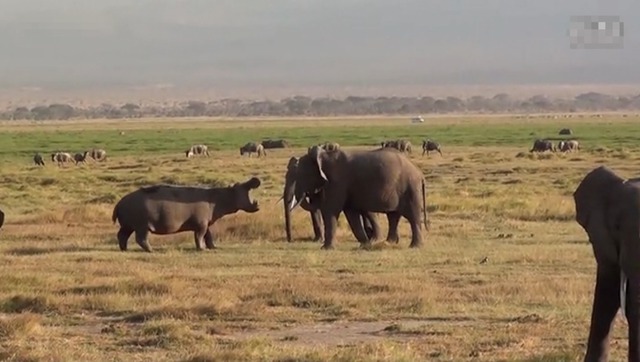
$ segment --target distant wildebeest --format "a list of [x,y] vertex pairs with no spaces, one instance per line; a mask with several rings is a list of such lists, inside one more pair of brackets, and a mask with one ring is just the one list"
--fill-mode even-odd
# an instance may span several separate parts
[[44,166],[45,164],[45,163],[42,156],[38,153],[36,153],[33,158],[34,163],[39,166]]
[[537,152],[554,151],[554,147],[552,142],[548,140],[544,139],[536,139],[531,150],[528,152]]
[[572,133],[573,133],[571,129],[567,128],[564,128],[559,131],[559,135],[572,135]]
[[85,153],[78,153],[74,154],[74,160],[76,165],[79,163],[87,163],[85,162],[87,155],[88,151],[83,152]]
[[578,140],[569,140],[567,141],[561,141],[559,145],[558,146],[558,150],[561,152],[569,152],[576,151],[580,149]]
[[207,188],[191,186],[157,185],[142,187],[122,197],[116,204],[113,210],[112,219],[114,223],[118,220],[120,227],[117,235],[120,251],[126,251],[129,237],[135,232],[135,240],[142,249],[148,252],[152,251],[147,240],[149,233],[164,235],[189,231],[193,232],[197,250],[203,250],[203,241],[207,249],[215,249],[213,234],[210,227],[218,220],[227,215],[233,214],[241,210],[250,213],[259,211],[258,202],[251,199],[250,191],[259,187],[261,183],[260,178],[253,177],[247,181],[226,187]]
[[209,147],[203,144],[192,145],[189,149],[188,148],[185,152],[187,158],[189,158],[195,155],[204,155],[208,157],[209,155],[208,148]]
[[52,162],[56,162],[60,167],[63,163],[69,162],[73,162],[74,160],[73,156],[70,153],[66,152],[56,152],[51,154],[51,158]]
[[250,158],[252,153],[257,153],[259,158],[261,156],[266,156],[266,153],[262,144],[253,142],[248,142],[248,143],[241,147],[240,148],[240,155],[243,156],[246,152]]
[[275,140],[267,139],[268,140],[263,140],[261,143],[265,149],[285,148],[289,147],[289,143],[286,140],[282,139]]
[[89,156],[96,161],[103,161],[107,159],[106,151],[103,149],[92,148],[91,150],[85,152],[85,159],[88,155]]
[[400,151],[402,152],[411,153],[411,150],[412,146],[409,140],[399,139],[397,140],[390,140],[381,142],[381,147],[385,148],[389,147],[390,148],[395,148]]
[[422,155],[424,156],[425,152],[429,157],[429,152],[433,151],[437,151],[442,157],[442,154],[441,149],[439,143],[436,142],[429,139],[423,140],[422,147],[423,150]]

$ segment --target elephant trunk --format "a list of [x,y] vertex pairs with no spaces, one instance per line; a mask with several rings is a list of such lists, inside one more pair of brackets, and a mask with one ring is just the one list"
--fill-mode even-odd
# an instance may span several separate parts
[[621,296],[625,302],[621,303],[623,314],[626,318],[628,323],[628,357],[629,361],[636,361],[640,359],[640,277],[636,272],[631,275],[627,276],[622,273],[621,278]]
[[285,217],[285,225],[287,241],[290,242],[292,241],[291,230],[291,204],[294,198],[294,190],[295,182],[286,182],[283,194],[283,201]]

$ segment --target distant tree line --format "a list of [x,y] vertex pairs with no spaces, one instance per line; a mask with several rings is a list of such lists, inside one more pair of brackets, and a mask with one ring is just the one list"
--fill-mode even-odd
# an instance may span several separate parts
[[508,113],[582,112],[640,110],[640,95],[631,97],[613,96],[595,92],[587,92],[570,99],[550,98],[543,95],[536,95],[526,99],[515,99],[503,92],[492,97],[476,96],[465,99],[451,96],[442,98],[424,97],[369,97],[351,96],[341,99],[324,97],[316,98],[297,96],[283,99],[279,101],[251,101],[236,99],[226,99],[207,102],[193,100],[166,106],[148,106],[129,103],[122,105],[103,104],[99,106],[77,107],[67,104],[56,103],[48,105],[40,105],[32,108],[18,107],[0,112],[0,118],[4,120],[64,120],[76,118],[90,119],[101,118],[177,117],[222,116],[234,117],[249,116],[331,116],[404,114],[409,115],[459,113],[485,113],[489,114]]

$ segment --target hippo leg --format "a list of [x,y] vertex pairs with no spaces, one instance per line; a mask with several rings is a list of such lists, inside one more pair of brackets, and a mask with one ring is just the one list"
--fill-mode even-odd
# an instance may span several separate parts
[[213,239],[213,235],[209,229],[207,229],[207,231],[204,236],[204,238],[205,244],[207,249],[215,249],[216,247],[214,244]]
[[199,228],[201,229],[196,229],[194,232],[194,237],[195,245],[197,250],[203,250],[203,244],[204,238],[208,230],[207,228]]
[[119,247],[121,251],[126,251],[127,249],[128,240],[130,236],[133,232],[131,229],[124,227],[121,226],[120,230],[118,231],[117,236],[119,244]]
[[145,251],[147,252],[151,252],[152,250],[147,240],[149,232],[148,229],[139,229],[141,230],[136,230],[136,236],[135,234],[136,241],[141,248]]

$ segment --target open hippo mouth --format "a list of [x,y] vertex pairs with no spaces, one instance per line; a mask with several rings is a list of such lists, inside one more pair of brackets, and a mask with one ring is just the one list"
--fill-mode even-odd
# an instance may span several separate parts
[[255,177],[250,180],[246,184],[248,189],[247,193],[248,195],[248,199],[250,206],[245,209],[245,211],[251,213],[259,211],[260,207],[259,208],[259,203],[258,201],[253,199],[251,195],[251,190],[256,189],[260,186],[261,182],[258,178]]

